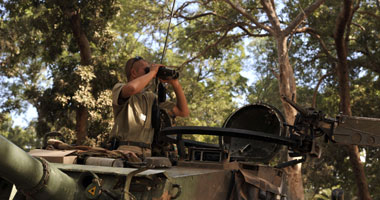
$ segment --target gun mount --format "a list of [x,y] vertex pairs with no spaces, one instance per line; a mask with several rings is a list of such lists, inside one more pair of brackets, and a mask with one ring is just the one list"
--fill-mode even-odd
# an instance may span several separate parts
[[[299,112],[293,125],[287,124],[279,111],[270,105],[260,103],[248,105],[239,109],[228,117],[222,128],[210,127],[168,127],[161,130],[158,136],[165,142],[179,149],[172,148],[166,153],[166,157],[146,158],[142,163],[131,163],[117,152],[100,148],[78,147],[54,143],[56,148],[65,151],[75,152],[76,159],[73,164],[62,164],[49,162],[42,158],[34,158],[0,135],[0,197],[7,199],[10,195],[12,185],[16,185],[17,191],[15,199],[125,199],[239,199],[243,193],[249,199],[278,199],[285,200],[287,195],[282,168],[302,162],[307,155],[318,157],[321,153],[314,138],[324,137],[327,142],[376,146],[380,146],[380,120],[370,118],[352,117],[340,115],[334,119],[328,118],[321,112],[310,109],[304,109],[290,100],[285,98]],[[280,164],[276,167],[265,165],[277,152],[281,145],[289,146],[291,156],[302,156],[302,159]],[[182,139],[182,134],[199,134],[219,136],[219,144],[211,144]],[[169,157],[171,162],[167,163]]]

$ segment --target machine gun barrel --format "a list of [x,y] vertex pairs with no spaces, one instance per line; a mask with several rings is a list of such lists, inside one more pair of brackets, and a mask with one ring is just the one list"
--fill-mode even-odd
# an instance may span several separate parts
[[48,161],[41,160],[34,158],[2,136],[0,134],[0,177],[16,185],[17,189],[26,195],[35,199],[79,199],[78,194],[78,186],[75,180],[53,166],[49,165]]
[[297,104],[293,101],[287,97],[283,95],[282,98],[288,103],[292,106],[300,113],[303,115],[306,115],[304,116],[308,115],[308,111],[302,107]]

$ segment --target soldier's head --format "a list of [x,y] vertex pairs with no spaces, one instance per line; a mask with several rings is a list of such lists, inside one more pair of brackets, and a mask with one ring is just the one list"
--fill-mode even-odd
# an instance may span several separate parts
[[125,71],[128,81],[130,81],[145,74],[147,74],[146,73],[145,69],[149,67],[149,63],[139,56],[136,56],[136,57],[129,59],[126,63],[125,67]]

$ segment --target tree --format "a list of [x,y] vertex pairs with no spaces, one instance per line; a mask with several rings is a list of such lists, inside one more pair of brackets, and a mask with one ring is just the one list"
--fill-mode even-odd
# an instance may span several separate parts
[[[336,73],[339,80],[334,80],[335,77],[330,76],[327,82],[330,86],[335,85],[339,85],[339,95],[341,100],[341,104],[339,110],[342,112],[351,114],[351,103],[356,101],[350,100],[349,90],[353,91],[355,88],[349,86],[348,82],[352,82],[352,78],[359,78],[364,68],[374,72],[373,64],[377,62],[372,56],[377,54],[377,50],[375,50],[372,44],[376,45],[376,40],[370,42],[379,30],[376,27],[377,22],[371,20],[365,20],[365,17],[370,15],[376,17],[377,8],[374,2],[364,1],[353,1],[347,2],[344,5],[350,4],[352,6],[344,6],[340,13],[336,11],[343,6],[341,2],[332,1],[327,3],[315,17],[310,18],[309,22],[310,26],[305,29],[305,33],[311,34],[305,41],[304,46],[310,48],[300,48],[305,50],[300,57],[307,57],[307,62],[311,65],[315,65],[318,72],[324,71]],[[356,147],[349,148],[352,165],[355,172],[358,188],[358,196],[365,198],[369,197],[369,194],[362,196],[367,190],[365,182],[365,178],[362,165],[359,159],[359,153]],[[334,34],[331,34],[331,30],[335,30]],[[363,116],[362,112],[358,114]],[[306,64],[302,61],[302,65]]]
[[[334,36],[338,60],[337,70],[339,86],[340,104],[340,109],[343,113],[343,114],[351,116],[352,114],[351,109],[350,98],[349,75],[349,70],[347,58],[348,54],[348,43],[349,29],[353,15],[355,10],[359,7],[355,8],[352,0],[346,0],[343,2],[343,6],[337,20],[336,24],[336,28],[334,32]],[[368,188],[368,186],[363,167],[360,160],[359,150],[356,145],[348,145],[347,148],[349,153],[350,159],[352,165],[356,176],[358,189],[358,195],[360,199],[371,199]]]
[[[92,60],[94,50],[104,53],[111,43],[111,38],[107,28],[108,21],[117,13],[116,1],[76,1],[72,2],[52,1],[47,2],[37,1],[27,2],[7,1],[0,5],[6,9],[2,16],[2,25],[1,34],[10,40],[1,41],[6,44],[2,51],[2,69],[3,75],[13,80],[18,89],[11,92],[14,94],[22,90],[26,93],[24,97],[38,109],[40,119],[37,125],[37,130],[40,135],[50,130],[55,122],[54,112],[66,113],[61,108],[66,109],[67,119],[72,119],[71,111],[75,111],[77,139],[77,143],[82,143],[87,135],[87,123],[89,110],[96,106],[88,107],[95,104],[94,99],[106,94],[102,93],[109,85],[112,76],[105,77],[99,76],[95,73],[104,74],[105,70],[100,63],[105,60],[100,59]],[[43,88],[38,81],[42,75],[46,74],[46,70],[54,76],[61,74],[60,79],[53,79],[53,88]],[[93,84],[105,80],[107,84],[102,84],[103,88]],[[79,90],[86,93],[76,95],[70,92]],[[51,104],[45,104],[49,100],[56,101]],[[54,114],[49,116],[47,112]]]

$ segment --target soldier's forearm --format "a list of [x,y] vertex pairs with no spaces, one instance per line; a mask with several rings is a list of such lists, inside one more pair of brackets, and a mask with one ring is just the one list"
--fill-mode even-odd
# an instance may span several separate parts
[[172,86],[176,95],[177,100],[177,104],[173,111],[176,116],[186,117],[189,115],[189,111],[186,98],[183,91],[181,86],[178,80],[172,82]]
[[149,83],[155,76],[155,74],[154,72],[150,72],[146,74],[133,80],[129,82],[123,87],[122,92],[122,97],[125,98],[129,97],[142,91]]

